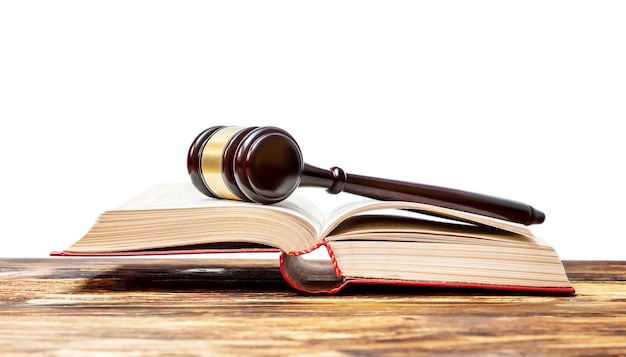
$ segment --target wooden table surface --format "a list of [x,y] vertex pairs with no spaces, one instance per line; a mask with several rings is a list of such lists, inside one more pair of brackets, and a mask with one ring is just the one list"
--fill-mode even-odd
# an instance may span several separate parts
[[0,259],[0,355],[108,356],[281,355],[316,356],[439,355],[595,355],[626,355],[626,262],[566,261],[566,269],[577,291],[575,296],[529,295],[466,290],[387,286],[354,286],[335,296],[314,296],[297,293],[283,281],[276,262],[269,260],[254,261],[201,259],[50,258],[46,259]]

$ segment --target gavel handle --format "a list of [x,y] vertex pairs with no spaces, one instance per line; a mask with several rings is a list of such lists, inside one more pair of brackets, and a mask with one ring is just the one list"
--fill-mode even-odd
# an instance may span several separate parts
[[375,199],[388,201],[395,200],[423,203],[491,217],[527,225],[542,223],[545,219],[544,213],[524,203],[496,197],[453,189],[435,186],[349,174],[345,173],[342,169],[335,167],[328,170],[324,170],[305,163],[300,186],[309,186],[326,187],[328,192],[335,194],[341,192],[345,192]]

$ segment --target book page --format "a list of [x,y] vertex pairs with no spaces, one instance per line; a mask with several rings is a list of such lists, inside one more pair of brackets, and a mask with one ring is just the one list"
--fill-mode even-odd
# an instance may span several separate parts
[[374,240],[438,242],[449,240],[455,241],[459,238],[473,238],[501,242],[499,244],[507,242],[537,245],[536,239],[487,226],[470,224],[448,220],[435,221],[419,217],[399,216],[388,214],[372,214],[368,213],[355,215],[344,220],[326,237],[326,241],[349,240]]
[[162,184],[151,187],[116,208],[116,210],[151,210],[187,208],[220,207],[245,206],[253,205],[273,210],[282,210],[302,217],[315,226],[318,233],[322,230],[324,219],[324,215],[314,204],[303,197],[293,193],[289,198],[281,202],[271,205],[264,205],[255,203],[223,199],[218,199],[206,196],[197,189],[190,183],[171,183],[169,184]]
[[456,210],[421,203],[398,201],[383,201],[366,200],[349,203],[338,208],[330,213],[325,224],[321,236],[325,237],[339,224],[349,217],[360,214],[380,210],[411,210],[426,214],[431,214],[437,217],[442,217],[462,222],[468,222],[473,224],[491,227],[503,230],[531,238],[536,238],[528,229],[526,226],[520,224]]
[[101,254],[151,251],[207,249],[214,246],[216,250],[223,249],[225,243],[248,249],[260,246],[277,248],[289,253],[307,250],[319,245],[319,234],[321,230],[323,217],[321,212],[303,198],[295,196],[277,204],[269,205],[232,200],[218,199],[206,196],[189,183],[175,183],[153,186],[146,190],[115,209],[103,212],[88,232],[80,239],[64,251],[74,254]]

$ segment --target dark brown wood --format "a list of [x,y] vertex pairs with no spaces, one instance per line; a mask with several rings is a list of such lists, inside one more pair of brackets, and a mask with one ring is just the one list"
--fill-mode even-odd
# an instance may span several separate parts
[[271,260],[52,258],[48,259],[0,259],[0,356],[51,356],[130,355],[135,356],[186,355],[255,355],[266,356],[299,355],[357,356],[402,355],[481,356],[485,355],[626,356],[626,262],[577,261],[564,263],[578,294],[574,296],[530,295],[466,290],[378,286],[354,286],[335,296],[315,296],[299,294],[284,283],[276,261]]
[[303,158],[299,147],[293,138],[286,131],[273,127],[259,127],[251,131],[242,138],[240,144],[233,148],[228,144],[224,151],[225,156],[229,150],[235,150],[234,160],[232,164],[224,159],[222,169],[230,164],[233,168],[236,183],[247,199],[256,202],[268,204],[279,202],[287,198],[299,185],[303,169]]
[[224,149],[222,159],[224,163],[232,163],[229,165],[222,165],[222,168],[224,181],[229,190],[238,197],[246,201],[250,201],[238,185],[235,173],[234,164],[238,146],[248,133],[257,127],[251,127],[242,130],[235,134],[231,140],[227,144]]
[[[233,194],[241,200],[268,204],[280,202],[290,196],[293,191],[299,186],[303,168],[303,158],[299,147],[295,141],[288,133],[281,129],[273,127],[250,127],[242,128],[225,144],[220,157],[222,164],[221,170],[224,183]],[[200,133],[191,144],[187,157],[187,168],[193,185],[206,195],[215,198],[222,198],[207,185],[203,178],[202,165],[203,150],[206,144],[216,132],[225,127],[221,126],[214,126]]]
[[301,186],[317,186],[326,187],[330,193],[346,192],[380,200],[395,200],[424,203],[492,217],[528,225],[542,223],[545,219],[544,213],[524,203],[496,197],[454,189],[422,184],[350,174],[345,173],[341,168],[334,167],[329,170],[324,170],[305,164]]
[[204,182],[202,175],[202,169],[201,165],[202,157],[202,152],[207,140],[218,130],[224,126],[214,126],[203,131],[193,141],[189,148],[187,156],[187,167],[192,183],[199,191],[208,196],[215,198],[219,198],[218,195],[211,191]]
[[[329,193],[345,192],[381,200],[396,200],[425,203],[506,220],[528,225],[542,223],[545,219],[545,214],[529,205],[516,201],[454,189],[408,182],[350,174],[337,167],[325,170],[304,163],[300,149],[295,140],[284,130],[273,127],[253,127],[241,129],[222,150],[222,175],[226,184],[234,195],[243,200],[269,204],[279,202],[285,199],[299,186],[312,186],[326,188]],[[213,133],[223,127],[213,127],[204,131],[195,139],[190,148],[187,161],[189,174],[193,183],[202,192],[212,197],[218,197],[202,180],[202,149]]]

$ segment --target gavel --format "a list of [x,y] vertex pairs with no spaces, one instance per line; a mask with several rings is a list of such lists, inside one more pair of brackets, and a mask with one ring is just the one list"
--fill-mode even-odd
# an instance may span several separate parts
[[320,187],[332,194],[345,192],[378,200],[395,200],[422,203],[476,214],[528,225],[542,223],[545,219],[545,214],[525,203],[481,194],[443,187],[350,174],[337,166],[326,170],[304,163],[302,153],[298,144],[290,134],[280,128],[268,126],[256,127],[214,126],[203,131],[195,139],[188,150],[187,167],[192,183],[201,192],[210,197],[245,201],[267,204],[277,203],[289,197],[297,187]]

